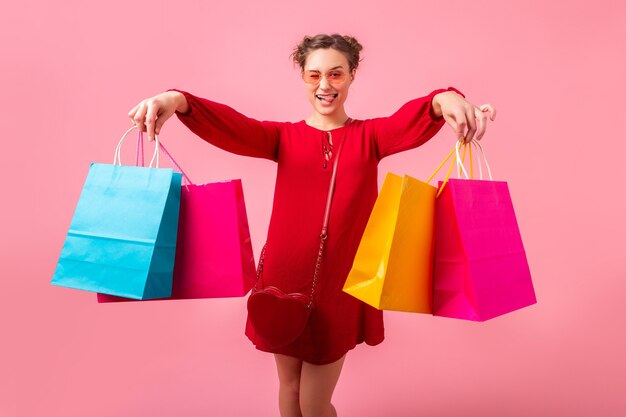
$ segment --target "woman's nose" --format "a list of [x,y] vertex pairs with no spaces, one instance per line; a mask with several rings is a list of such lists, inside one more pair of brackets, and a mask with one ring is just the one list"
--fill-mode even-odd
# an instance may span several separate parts
[[326,76],[322,76],[321,78],[319,87],[323,90],[327,90],[330,88],[330,84]]

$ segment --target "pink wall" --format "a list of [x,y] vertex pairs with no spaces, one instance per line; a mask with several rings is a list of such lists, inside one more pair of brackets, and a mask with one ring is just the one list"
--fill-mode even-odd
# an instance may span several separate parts
[[[350,353],[335,398],[341,416],[625,416],[624,377],[626,373],[623,299],[626,288],[623,236],[626,230],[623,178],[624,124],[626,11],[618,1],[412,1],[303,3],[286,1],[107,1],[7,2],[0,14],[1,119],[4,156],[0,250],[3,288],[0,305],[3,339],[0,345],[0,416],[51,417],[166,416],[274,416],[277,385],[272,357],[254,350],[243,334],[245,299],[98,305],[91,294],[57,287],[49,284],[90,161],[111,162],[116,141],[129,123],[125,114],[138,100],[176,86],[228,104],[257,119],[298,121],[310,111],[298,75],[287,59],[292,47],[304,34],[335,31],[354,34],[365,44],[364,59],[347,106],[350,116],[361,118],[388,115],[409,99],[449,85],[458,87],[477,104],[491,102],[500,112],[484,140],[495,176],[509,182],[534,278],[539,304],[483,324],[398,313],[386,314],[387,341],[375,348],[361,346]],[[270,162],[233,156],[205,144],[172,119],[161,136],[196,181],[243,178],[255,251],[258,255],[268,225],[275,168]],[[451,129],[446,126],[434,140],[417,150],[392,157],[381,164],[380,179],[389,170],[425,178],[455,141]]]

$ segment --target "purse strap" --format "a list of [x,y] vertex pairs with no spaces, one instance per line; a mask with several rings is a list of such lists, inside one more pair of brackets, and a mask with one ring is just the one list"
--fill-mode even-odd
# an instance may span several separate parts
[[[343,146],[347,138],[347,132],[345,132],[344,137],[339,146],[335,159],[328,192],[324,218],[320,236],[320,244],[317,256],[313,278],[311,293],[306,308],[310,309],[312,305],[316,286],[318,280],[325,243],[328,236],[328,226],[330,215],[330,211],[335,188],[337,170],[338,164]],[[257,286],[263,270],[264,260],[267,244],[265,244],[262,250],[257,271],[257,277],[253,291],[253,293],[258,291]],[[332,131],[327,131],[329,138],[329,142],[332,143]],[[344,127],[346,127],[353,121],[349,117]]]

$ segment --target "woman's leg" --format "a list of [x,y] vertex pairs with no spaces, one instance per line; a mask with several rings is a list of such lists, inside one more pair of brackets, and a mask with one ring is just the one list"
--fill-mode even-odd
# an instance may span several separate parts
[[300,385],[301,373],[303,361],[294,357],[278,354],[274,354],[275,358],[279,380],[279,409],[281,417],[302,417],[299,400]]
[[331,402],[332,395],[339,378],[345,358],[345,354],[341,359],[333,363],[325,365],[314,365],[303,361],[300,382],[300,407],[303,417],[336,417],[337,413]]

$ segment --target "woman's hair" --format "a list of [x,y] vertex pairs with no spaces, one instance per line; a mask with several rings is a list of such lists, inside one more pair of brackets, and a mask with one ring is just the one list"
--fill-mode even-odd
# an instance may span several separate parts
[[313,50],[331,48],[336,50],[342,52],[347,59],[350,66],[349,70],[351,71],[357,68],[361,60],[359,54],[363,47],[354,37],[335,34],[330,35],[324,34],[320,34],[313,36],[305,36],[299,44],[294,49],[291,55],[294,63],[299,65],[302,71],[307,57]]

